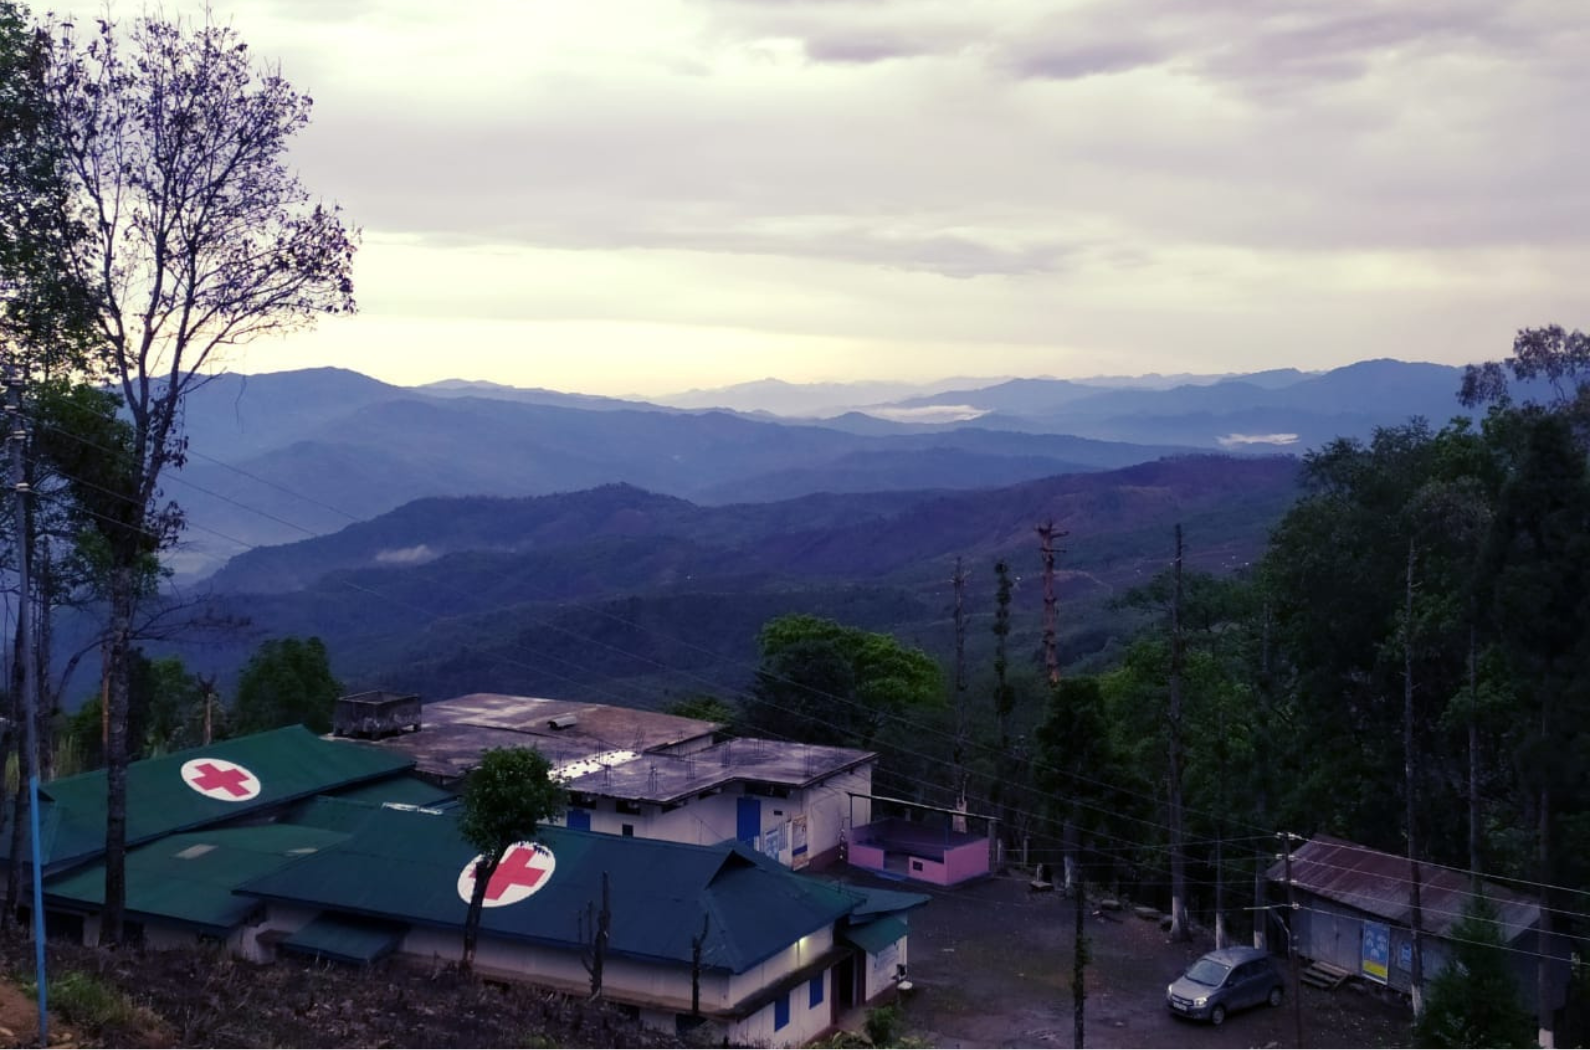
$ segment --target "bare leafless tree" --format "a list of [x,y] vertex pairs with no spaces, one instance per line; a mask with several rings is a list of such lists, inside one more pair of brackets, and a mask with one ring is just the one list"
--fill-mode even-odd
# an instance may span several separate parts
[[277,70],[256,64],[231,28],[144,16],[125,28],[102,18],[86,33],[65,22],[55,25],[48,86],[64,148],[72,214],[90,233],[70,254],[70,275],[92,300],[95,364],[119,395],[133,433],[108,480],[110,493],[94,518],[107,552],[109,699],[108,802],[104,939],[114,944],[121,937],[125,897],[128,662],[140,589],[139,570],[181,529],[181,513],[161,495],[162,472],[182,465],[187,451],[180,414],[185,397],[213,372],[226,348],[311,324],[319,315],[354,309],[350,272],[357,239],[336,209],[313,200],[286,164],[287,144],[309,121],[311,100],[293,89]]

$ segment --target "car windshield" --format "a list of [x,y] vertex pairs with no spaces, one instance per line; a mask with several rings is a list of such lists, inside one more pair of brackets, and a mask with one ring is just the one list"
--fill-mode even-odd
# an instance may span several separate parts
[[1185,977],[1193,982],[1217,988],[1222,982],[1231,968],[1207,958],[1201,958],[1186,970]]

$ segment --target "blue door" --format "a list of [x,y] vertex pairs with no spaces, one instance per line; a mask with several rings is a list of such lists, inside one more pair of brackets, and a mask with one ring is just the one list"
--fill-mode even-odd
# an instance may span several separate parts
[[737,836],[738,840],[754,846],[760,833],[761,819],[761,803],[759,798],[740,797],[737,801]]
[[591,815],[589,811],[578,809],[571,809],[567,812],[566,825],[569,829],[590,831],[591,826]]

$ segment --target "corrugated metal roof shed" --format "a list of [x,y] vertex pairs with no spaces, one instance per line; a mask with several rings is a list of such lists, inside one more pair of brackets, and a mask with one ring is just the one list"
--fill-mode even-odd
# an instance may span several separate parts
[[[608,951],[640,959],[689,963],[692,937],[700,933],[704,914],[712,917],[702,962],[710,968],[740,973],[853,911],[863,895],[796,874],[738,845],[700,846],[550,828],[542,829],[541,840],[555,855],[556,869],[534,894],[516,904],[484,910],[482,933],[573,950],[582,947],[575,919],[599,900],[602,874],[610,876],[613,921]],[[467,907],[457,888],[459,877],[476,852],[459,836],[455,816],[381,809],[345,844],[312,856],[244,886],[242,892],[349,914],[461,930]]]
[[[127,854],[127,910],[142,922],[152,919],[197,928],[204,932],[222,935],[237,925],[258,902],[233,893],[238,886],[291,863],[308,854],[341,843],[347,835],[316,828],[285,824],[269,824],[234,828],[222,828],[171,836]],[[103,864],[94,864],[45,883],[46,899],[53,905],[93,912],[103,907],[105,873]]]
[[[1330,836],[1318,835],[1293,851],[1292,876],[1297,888],[1391,922],[1406,925],[1410,924],[1411,902],[1408,858],[1378,851]],[[1442,937],[1459,921],[1474,897],[1468,873],[1424,862],[1420,866],[1422,930]],[[1493,883],[1484,883],[1483,891],[1498,911],[1505,941],[1509,943],[1534,925],[1538,918],[1538,907],[1520,895]],[[1285,877],[1285,864],[1278,862],[1266,873],[1271,881],[1282,882]]]
[[[128,765],[128,846],[133,846],[171,834],[259,813],[291,801],[389,777],[413,766],[411,758],[370,746],[323,740],[299,725],[220,742]],[[41,836],[46,872],[55,871],[95,858],[103,849],[106,806],[106,776],[102,770],[51,781],[41,787]],[[181,769],[189,760],[211,758],[245,767],[259,780],[259,794],[241,801],[224,801],[201,794],[182,780]],[[0,836],[0,860],[9,859],[10,836]]]

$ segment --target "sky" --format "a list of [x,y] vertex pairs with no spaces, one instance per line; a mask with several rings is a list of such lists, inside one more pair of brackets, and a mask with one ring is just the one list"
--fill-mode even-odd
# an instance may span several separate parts
[[[1376,357],[1461,363],[1505,356],[1519,327],[1578,323],[1590,253],[1590,139],[1584,133],[1590,24],[1577,0],[629,0],[211,0],[211,12],[316,101],[312,122],[291,147],[302,181],[363,229],[354,275],[360,313],[232,353],[230,370],[255,373],[333,363],[404,385],[457,377],[589,393],[654,395],[772,377],[798,382],[1319,369]],[[201,12],[197,0],[165,0],[167,14]],[[112,15],[130,19],[140,8],[119,0]]]

